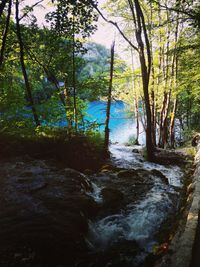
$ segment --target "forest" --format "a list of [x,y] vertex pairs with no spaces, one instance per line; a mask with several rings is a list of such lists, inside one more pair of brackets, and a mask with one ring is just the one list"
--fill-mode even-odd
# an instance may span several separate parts
[[[200,127],[200,5],[198,1],[189,0],[18,0],[0,0],[0,188],[0,239],[4,241],[0,246],[0,266],[40,267],[108,267],[152,267],[168,252],[168,248],[189,205],[187,201],[194,168],[193,162],[199,137]],[[101,27],[110,31],[101,43],[95,41],[95,37]]]

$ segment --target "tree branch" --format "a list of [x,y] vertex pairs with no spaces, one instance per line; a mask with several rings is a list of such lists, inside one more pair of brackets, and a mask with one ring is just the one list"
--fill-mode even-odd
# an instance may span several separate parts
[[92,0],[90,0],[91,5],[92,5],[103,19],[105,21],[108,23],[113,25],[118,31],[121,35],[132,48],[138,52],[138,48],[129,40],[120,28],[118,24],[115,22],[106,18],[96,5],[94,4]]
[[[167,5],[163,5],[158,2],[160,1],[152,0],[152,1],[162,8],[165,8],[165,10],[173,11],[179,13],[181,13],[188,16],[189,17],[191,18],[189,19],[196,19],[196,12],[194,16],[191,12],[186,11],[182,9],[172,8],[174,7],[168,7]],[[194,10],[193,11],[194,13]]]
[[[34,4],[29,8],[32,9],[38,5],[39,4],[43,2],[45,0],[40,0]],[[20,22],[24,17],[26,17],[30,11],[28,11],[24,13],[19,19]]]

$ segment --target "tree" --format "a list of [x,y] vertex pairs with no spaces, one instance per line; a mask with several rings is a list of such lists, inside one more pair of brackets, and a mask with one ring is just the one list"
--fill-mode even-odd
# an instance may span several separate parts
[[56,11],[52,12],[47,15],[47,21],[51,22],[51,28],[56,31],[57,34],[62,36],[70,41],[71,45],[72,63],[71,70],[72,68],[72,83],[67,85],[67,87],[73,87],[73,101],[74,123],[74,127],[77,131],[77,90],[76,85],[77,81],[76,68],[76,63],[75,56],[83,50],[82,44],[81,44],[80,40],[76,40],[76,35],[82,36],[83,39],[87,37],[92,33],[93,33],[96,28],[92,23],[97,20],[97,16],[93,13],[93,8],[89,1],[85,1],[75,0],[68,1],[58,0],[56,6]]
[[4,33],[3,35],[1,48],[0,53],[0,70],[3,62],[4,53],[6,44],[6,42],[7,36],[9,28],[10,21],[11,11],[12,4],[12,0],[9,0],[8,12],[6,21]]
[[111,102],[112,92],[113,80],[114,62],[114,54],[115,42],[113,42],[111,46],[111,53],[110,70],[110,78],[109,82],[108,97],[106,112],[105,132],[105,139],[104,146],[106,150],[107,151],[108,151],[109,143],[109,128],[110,114]]
[[0,20],[1,18],[1,17],[5,8],[6,4],[8,1],[9,0],[2,0],[0,4]]
[[40,123],[37,112],[32,95],[31,88],[26,70],[25,64],[24,61],[24,50],[23,41],[22,41],[20,25],[19,20],[19,2],[20,1],[16,0],[16,31],[19,43],[20,51],[20,58],[21,66],[24,78],[24,80],[26,88],[28,99],[31,106],[32,111],[36,125],[39,126],[40,124]]
[[152,139],[152,121],[150,104],[149,93],[149,83],[151,68],[151,54],[149,40],[146,27],[144,15],[140,4],[138,0],[128,0],[129,10],[131,14],[134,27],[134,32],[137,45],[138,46],[134,45],[130,38],[126,36],[120,28],[117,23],[107,19],[102,13],[99,9],[96,4],[91,1],[94,7],[102,17],[104,20],[116,27],[119,32],[132,48],[137,52],[139,56],[141,72],[142,76],[143,90],[145,103],[146,121],[146,139],[147,157],[150,162],[154,159],[154,147]]

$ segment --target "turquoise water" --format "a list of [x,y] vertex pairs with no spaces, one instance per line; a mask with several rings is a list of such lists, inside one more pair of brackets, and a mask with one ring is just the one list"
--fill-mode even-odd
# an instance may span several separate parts
[[[122,101],[113,101],[111,105],[110,121],[109,125],[110,131],[110,138],[111,142],[125,143],[128,141],[129,137],[136,134],[136,127],[135,120],[133,114],[130,118],[130,114],[128,111],[128,105],[126,104]],[[88,115],[84,118],[92,123],[94,121],[100,124],[99,130],[103,132],[105,127],[106,111],[106,102],[102,101],[95,101],[90,103],[89,103],[87,111]],[[145,133],[141,133],[139,140],[141,144],[144,144],[144,134]],[[141,126],[141,131],[143,132],[143,130]]]

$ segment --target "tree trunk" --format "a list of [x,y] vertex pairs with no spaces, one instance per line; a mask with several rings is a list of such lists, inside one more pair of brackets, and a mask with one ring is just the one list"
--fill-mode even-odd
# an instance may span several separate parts
[[72,102],[71,99],[70,93],[68,87],[67,81],[67,77],[65,77],[64,85],[65,85],[64,93],[65,97],[65,101],[66,101],[65,105],[66,109],[66,113],[67,123],[68,134],[70,137],[72,133],[72,129],[73,115],[73,103],[70,102]]
[[9,0],[1,0],[0,7],[0,20],[1,18],[1,17],[3,13],[5,6],[8,1]]
[[174,103],[173,110],[171,115],[170,128],[170,144],[171,148],[175,148],[175,116],[177,108],[177,98],[175,98]]
[[0,54],[0,69],[3,63],[4,54],[6,42],[8,31],[10,22],[11,10],[12,4],[12,0],[9,0],[9,4],[7,17],[6,22],[5,28],[2,40],[2,44]]
[[165,58],[165,54],[162,55],[165,60],[163,60],[163,73],[165,85],[164,86],[163,102],[162,107],[160,118],[160,127],[159,142],[159,146],[163,148],[166,147],[168,136],[168,115],[170,102],[171,96],[171,88],[169,88],[169,64],[170,60],[169,55],[169,45],[170,35],[169,16],[169,12],[167,9],[167,34],[166,53],[166,60]]
[[26,46],[24,45],[25,48],[31,60],[35,61],[44,71],[47,76],[48,80],[54,85],[56,89],[59,94],[60,100],[62,102],[63,106],[66,106],[65,99],[63,95],[61,94],[59,86],[59,83],[56,77],[52,71],[48,69],[45,65],[40,62],[34,54],[30,52]]
[[[152,141],[154,146],[156,146],[156,107],[155,90],[155,74],[153,58],[152,57],[151,70],[151,75],[152,79],[151,88],[150,100],[151,104],[151,111],[152,133]],[[149,38],[150,42],[151,58],[153,54],[153,48],[152,31],[150,26],[149,31]],[[153,22],[153,15],[152,4],[150,1],[150,8],[151,12],[150,19],[150,23],[152,26]]]
[[31,88],[26,70],[25,64],[24,61],[24,48],[22,39],[20,26],[19,19],[19,2],[20,1],[16,0],[16,31],[19,43],[20,51],[20,58],[22,73],[23,73],[26,90],[29,102],[31,106],[32,111],[36,125],[39,126],[40,124],[40,122],[38,116],[37,111],[35,107],[34,102],[32,95]]
[[[135,36],[137,41],[138,47],[135,46],[126,36],[120,28],[117,23],[107,19],[98,8],[96,3],[91,0],[90,3],[98,12],[105,21],[113,25],[119,32],[126,41],[134,50],[138,52],[140,61],[143,85],[143,90],[145,102],[146,116],[147,122],[146,133],[146,137],[147,159],[153,162],[154,156],[154,146],[152,141],[151,120],[151,112],[149,96],[149,79],[151,68],[151,54],[149,41],[147,32],[146,27],[144,16],[142,11],[138,0],[128,0],[129,7],[132,14],[132,18],[135,25]],[[146,57],[148,62],[146,66],[146,64]],[[145,49],[144,49],[144,43],[145,41]],[[144,42],[143,41],[144,38]]]
[[138,101],[136,93],[135,94],[135,102],[134,100],[135,104],[135,111],[136,125],[136,132],[135,145],[139,145],[139,112],[138,105]]
[[[152,132],[151,111],[149,95],[149,82],[151,66],[151,55],[149,42],[147,34],[146,29],[143,13],[139,4],[138,0],[134,0],[137,18],[136,40],[137,40],[139,51],[139,55],[141,70],[142,76],[143,90],[145,103],[146,117],[147,126],[146,129],[146,142],[147,154],[147,158],[149,161],[153,161],[154,157],[154,146],[152,140]],[[146,46],[147,54],[148,65],[146,65],[146,60],[144,50],[144,45],[142,35],[142,30],[144,33],[144,37]]]
[[77,109],[76,92],[76,74],[75,57],[75,37],[74,20],[74,15],[73,18],[73,39],[72,46],[73,44],[72,51],[72,62],[73,78],[72,76],[73,80],[73,102],[74,108],[73,106],[74,110],[74,126],[76,133],[77,131]]
[[[135,90],[134,99],[134,105],[135,111],[134,109],[135,114],[136,126],[136,130],[135,145],[139,145],[139,116],[138,101],[136,90],[136,87],[134,75],[133,73],[132,75],[132,78],[133,90]],[[132,72],[134,73],[134,67],[133,52],[131,47],[131,58],[132,68]]]
[[109,130],[110,112],[111,105],[112,87],[113,78],[114,64],[114,54],[115,42],[113,42],[111,46],[111,54],[110,71],[110,77],[108,93],[108,97],[106,113],[105,130],[105,137],[104,146],[106,150],[107,151],[108,151],[109,143]]

